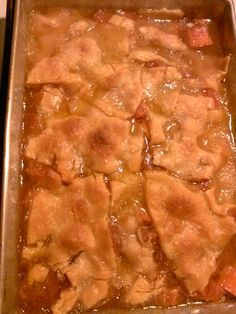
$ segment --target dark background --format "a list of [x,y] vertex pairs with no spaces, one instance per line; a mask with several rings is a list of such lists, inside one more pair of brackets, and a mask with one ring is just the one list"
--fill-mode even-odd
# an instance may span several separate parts
[[12,32],[13,26],[14,0],[7,0],[6,18],[0,18],[0,179],[0,183],[2,179],[3,162],[4,156],[3,157],[4,147],[4,140],[5,118],[6,108],[8,88],[9,76],[10,58],[11,52]]
[[0,20],[0,80],[1,78],[2,67],[3,51],[4,47],[5,31],[5,20],[6,19],[2,18]]

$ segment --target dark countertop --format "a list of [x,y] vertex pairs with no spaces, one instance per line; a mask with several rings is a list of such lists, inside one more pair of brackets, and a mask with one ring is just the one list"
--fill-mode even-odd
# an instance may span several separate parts
[[1,80],[2,68],[3,52],[4,43],[5,33],[6,19],[2,18],[0,20],[0,82]]
[[2,108],[4,102],[5,102],[4,96],[6,96],[8,87],[8,74],[10,61],[11,47],[11,43],[13,23],[14,10],[14,6],[15,0],[0,0],[0,104]]
[[3,54],[4,44],[5,32],[6,20],[3,18],[1,18],[0,21],[0,82],[1,80],[2,68]]
[[3,54],[4,41],[5,35],[6,17],[6,12],[7,0],[0,0],[0,83],[1,81],[2,66]]

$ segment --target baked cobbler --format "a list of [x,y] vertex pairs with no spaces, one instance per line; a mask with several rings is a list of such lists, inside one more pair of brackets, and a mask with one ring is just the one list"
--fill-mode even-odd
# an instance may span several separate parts
[[180,15],[171,20],[160,19],[149,11],[96,10],[69,8],[34,9],[29,16],[23,149],[22,225],[19,247],[19,307],[26,313],[44,313],[63,314],[100,308],[167,307],[194,302],[221,301],[236,295],[236,173],[235,152],[225,84],[230,57],[222,54],[216,21],[204,19],[188,19]]

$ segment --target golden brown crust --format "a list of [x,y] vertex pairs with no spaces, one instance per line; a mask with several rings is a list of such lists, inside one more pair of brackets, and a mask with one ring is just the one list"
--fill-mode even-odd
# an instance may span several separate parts
[[154,223],[154,225],[159,234],[162,248],[167,256],[172,262],[174,272],[184,281],[187,288],[190,292],[197,291],[202,291],[206,286],[210,277],[216,268],[216,260],[236,230],[236,225],[233,217],[221,217],[213,213],[206,199],[204,192],[193,190],[190,185],[186,184],[179,179],[162,172],[148,171],[146,174],[146,196],[148,207]]
[[[169,138],[167,132],[165,140],[162,138],[162,146],[153,149],[154,158],[153,159],[153,163],[158,166],[165,168],[178,175],[183,179],[201,181],[199,180],[211,179],[216,171],[223,165],[225,157],[224,149],[221,150],[220,147],[216,146],[210,151],[204,150],[198,143],[198,139],[203,133],[207,129],[207,125],[220,121],[220,117],[222,116],[222,109],[216,109],[213,99],[209,97],[199,96],[195,97],[186,95],[179,95],[173,103],[169,102],[169,116],[173,117],[177,122],[179,126]],[[161,121],[164,119],[163,116],[156,114],[163,126],[164,128],[165,124]],[[151,134],[155,136],[156,125],[153,129],[151,124]],[[217,114],[218,118],[214,120],[213,112]],[[156,138],[153,136],[152,141]]]
[[100,109],[106,114],[110,116],[114,116],[122,119],[126,119],[131,117],[135,112],[139,105],[141,101],[143,90],[141,83],[140,76],[140,70],[133,68],[126,68],[119,70],[110,76],[99,82],[97,89],[99,89],[99,93],[95,93],[94,99],[92,99],[92,103]]
[[108,173],[114,172],[122,168],[128,167],[131,171],[139,171],[141,164],[141,155],[143,147],[143,138],[142,129],[137,128],[137,132],[130,134],[130,123],[114,117],[107,117],[95,108],[90,118],[73,116],[62,119],[49,120],[47,128],[39,136],[30,139],[25,152],[26,156],[43,164],[52,166],[54,162],[57,171],[61,176],[63,181],[71,183],[77,174],[84,173],[88,167],[93,171]]

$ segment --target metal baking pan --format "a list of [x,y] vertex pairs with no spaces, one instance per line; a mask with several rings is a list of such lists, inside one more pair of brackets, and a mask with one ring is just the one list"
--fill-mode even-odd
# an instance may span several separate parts
[[[231,108],[233,125],[236,120],[236,110],[233,110],[233,105],[236,101],[236,0],[230,0],[121,0],[69,0],[65,1],[61,0],[15,0],[15,7],[13,41],[11,56],[10,77],[7,104],[4,155],[4,164],[2,186],[1,235],[0,294],[0,313],[5,314],[21,313],[17,309],[17,244],[19,232],[18,227],[21,173],[21,165],[20,161],[21,151],[21,134],[23,111],[23,98],[25,79],[25,56],[26,38],[27,18],[30,11],[36,6],[71,6],[101,8],[107,7],[114,8],[146,8],[160,10],[161,14],[168,16],[168,10],[161,9],[181,9],[186,16],[212,18],[218,20],[221,37],[222,46],[226,54],[232,54],[230,66],[227,78],[227,84]],[[140,310],[133,310],[132,313],[155,313],[176,314],[185,313],[200,314],[227,313],[231,314],[236,313],[236,302],[231,302],[216,304],[198,304],[178,307],[171,309],[160,309],[152,308]],[[106,310],[101,313],[127,312],[127,310]]]

